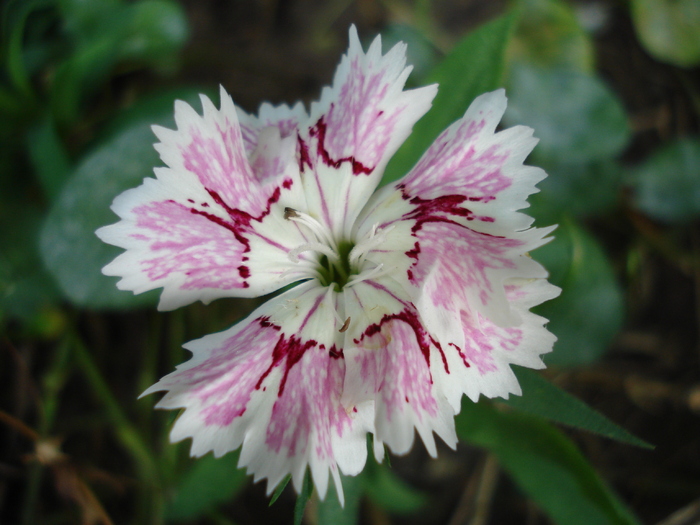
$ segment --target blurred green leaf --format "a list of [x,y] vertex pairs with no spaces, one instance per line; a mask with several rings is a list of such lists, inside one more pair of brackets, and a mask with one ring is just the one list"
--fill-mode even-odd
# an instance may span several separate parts
[[617,524],[638,525],[638,521],[598,476],[573,443],[554,427],[538,418],[515,412],[503,412],[486,403],[475,404],[465,398],[462,404],[462,409],[456,420],[457,433],[461,439],[490,450],[526,494],[530,497],[557,523],[563,525],[592,525]]
[[580,400],[554,385],[532,370],[515,366],[513,368],[523,391],[522,396],[511,396],[507,399],[499,401],[517,410],[545,418],[558,423],[585,430],[625,443],[645,448],[653,448],[653,446],[635,436],[613,422]]
[[[159,292],[155,291],[135,296],[130,292],[120,291],[115,286],[116,278],[103,276],[100,269],[123,251],[118,248],[102,243],[94,234],[97,228],[118,221],[110,207],[114,198],[123,191],[140,185],[143,179],[153,175],[153,167],[161,164],[152,145],[156,140],[150,128],[150,123],[173,127],[173,93],[163,95],[163,102],[148,101],[143,108],[137,104],[131,111],[131,118],[124,120],[128,125],[109,136],[80,162],[71,175],[45,221],[41,234],[40,245],[42,257],[47,267],[54,276],[65,296],[76,305],[92,308],[126,308],[155,303]],[[151,112],[152,108],[166,102],[170,109],[157,118]],[[196,92],[185,99],[196,106]],[[138,117],[142,111],[148,116],[148,121]]]
[[301,525],[302,523],[305,509],[313,491],[313,485],[311,479],[310,473],[307,468],[304,478],[301,492],[297,497],[294,510],[294,519],[293,521],[294,525]]
[[70,171],[70,160],[52,121],[47,118],[32,126],[27,135],[27,148],[32,165],[46,197],[51,201],[57,197]]
[[700,63],[700,3],[696,0],[631,0],[632,16],[636,31],[641,42],[650,54],[662,61],[674,64],[683,67],[691,67]]
[[654,219],[671,223],[679,223],[691,221],[700,216],[700,138],[685,138],[666,145],[656,152],[641,165],[630,171],[628,180],[634,190],[633,202],[636,207]]
[[287,475],[276,487],[270,499],[268,506],[272,506],[277,500],[281,495],[291,479],[291,475]]
[[519,16],[514,34],[508,49],[508,57],[510,61],[527,63],[543,67],[572,69],[583,72],[592,72],[594,68],[594,52],[591,39],[578,22],[576,15],[569,4],[560,0],[521,0],[517,2],[519,9]]
[[556,159],[538,159],[536,163],[548,173],[548,177],[537,184],[540,191],[529,198],[531,206],[527,213],[537,218],[540,224],[557,223],[562,215],[567,214],[578,217],[593,217],[615,209],[622,185],[622,167],[615,161],[610,159],[590,162],[569,162]]
[[84,0],[64,0],[61,5],[69,32],[74,37],[75,51],[56,68],[51,93],[51,103],[54,116],[60,124],[71,123],[78,118],[82,101],[106,79],[117,64],[130,64],[131,68],[148,66],[163,70],[171,69],[175,63],[177,53],[186,40],[188,32],[187,20],[181,7],[171,0],[143,0],[132,3],[101,0],[94,6]]
[[383,464],[379,465],[369,461],[360,477],[367,497],[380,507],[391,513],[404,515],[412,513],[417,511],[426,505],[427,501],[426,495],[410,486],[392,472],[390,468]]
[[619,154],[627,144],[630,136],[626,113],[618,97],[597,78],[572,71],[543,69],[520,64],[512,69],[509,78],[509,104],[503,120],[508,126],[524,124],[533,128],[540,141],[533,153],[533,159],[556,159],[562,162],[577,163],[608,159]]
[[168,69],[173,67],[176,55],[188,37],[188,26],[185,14],[181,6],[171,0],[142,0],[131,6],[131,22],[128,36],[122,43],[120,49],[120,60],[127,60],[146,61],[159,70]]
[[558,338],[553,352],[545,357],[547,364],[568,365],[589,364],[601,357],[622,325],[624,314],[623,296],[607,258],[598,242],[571,219],[562,222],[554,234],[555,240],[534,252],[533,257],[543,264],[550,272],[550,282],[563,288],[560,296],[535,308],[535,312],[550,320],[548,327]]
[[183,521],[192,520],[203,516],[220,504],[231,501],[245,486],[247,482],[247,476],[244,469],[237,468],[239,456],[238,452],[233,452],[219,458],[210,455],[194,460],[192,467],[187,471],[178,484],[173,497],[166,506],[165,517],[166,521]]
[[335,487],[329,485],[325,499],[319,502],[318,509],[318,525],[354,525],[359,522],[359,518],[361,498],[363,494],[363,486],[360,476],[341,476],[345,502],[344,508],[340,504]]
[[511,13],[494,20],[469,33],[426,78],[426,83],[440,83],[439,91],[430,110],[415,126],[412,133],[393,157],[387,167],[382,182],[384,184],[393,181],[406,174],[438,135],[453,122],[463,116],[469,105],[478,95],[493,90],[499,86],[502,78],[505,50],[515,18],[515,14]]
[[39,207],[24,199],[13,196],[4,196],[0,205],[0,269],[0,311],[6,315],[28,321],[32,320],[40,311],[58,298],[58,293],[52,279],[45,270],[36,247],[36,243],[43,215]]
[[428,74],[433,68],[439,56],[439,52],[431,42],[416,28],[410,25],[399,23],[390,23],[381,33],[384,50],[392,47],[401,41],[407,44],[407,63],[413,67],[408,83],[413,86],[425,84],[425,79]]

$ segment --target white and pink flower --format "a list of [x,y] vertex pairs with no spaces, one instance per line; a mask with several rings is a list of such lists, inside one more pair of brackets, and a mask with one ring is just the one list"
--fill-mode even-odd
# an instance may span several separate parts
[[522,163],[536,143],[529,128],[519,126],[495,133],[507,103],[503,89],[477,97],[462,118],[440,135],[418,163],[402,180],[376,191],[388,160],[410,133],[415,122],[429,109],[438,86],[403,90],[411,68],[405,66],[405,45],[398,44],[383,56],[379,36],[365,54],[352,27],[349,50],[336,71],[333,83],[310,108],[262,105],[257,117],[242,112],[222,88],[220,110],[202,96],[203,116],[182,101],[175,104],[176,130],[154,127],[164,168],[155,168],[155,177],[116,198],[112,208],[122,221],[97,231],[102,240],[127,250],[103,269],[106,275],[120,276],[119,288],[137,293],[162,287],[161,311],[222,297],[257,297],[295,284],[230,329],[186,344],[194,356],[145,392],[167,391],[157,407],[184,410],[172,429],[172,441],[192,438],[192,454],[198,457],[212,450],[217,457],[242,446],[240,461],[258,479],[267,477],[269,491],[289,473],[298,491],[308,466],[320,496],[326,494],[329,471],[342,498],[338,473],[358,474],[366,462],[366,434],[373,433],[374,455],[381,460],[385,444],[398,455],[409,451],[417,431],[431,455],[436,455],[434,432],[453,448],[456,444],[454,421],[463,393],[473,399],[521,393],[509,364],[543,368],[540,355],[550,351],[555,339],[544,327],[546,321],[528,309],[558,295],[558,289],[546,282],[547,272],[526,254],[544,243],[552,228],[531,229],[532,219],[518,211],[546,173]]

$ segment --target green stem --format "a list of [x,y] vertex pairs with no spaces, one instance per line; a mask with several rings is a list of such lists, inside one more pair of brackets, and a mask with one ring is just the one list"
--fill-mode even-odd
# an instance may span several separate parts
[[155,460],[139,433],[126,416],[122,410],[91,356],[80,339],[76,336],[74,340],[74,355],[80,368],[88,381],[93,391],[103,404],[109,419],[115,427],[118,438],[133,460],[140,479],[150,489],[143,494],[146,499],[143,504],[150,509],[150,523],[158,524],[162,522],[164,503],[162,495],[159,471]]

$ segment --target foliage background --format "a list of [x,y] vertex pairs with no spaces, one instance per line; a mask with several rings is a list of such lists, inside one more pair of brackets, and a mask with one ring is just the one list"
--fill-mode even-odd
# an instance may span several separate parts
[[700,492],[700,306],[700,140],[700,5],[688,0],[581,0],[459,1],[163,0],[16,0],[3,3],[0,93],[0,518],[1,523],[292,523],[296,498],[288,487],[270,508],[262,484],[253,485],[236,467],[235,453],[220,460],[187,458],[188,444],[169,445],[166,432],[176,414],[153,411],[154,397],[136,400],[140,392],[187,357],[180,344],[234,324],[257,302],[224,300],[161,314],[153,308],[157,292],[135,297],[117,290],[98,270],[120,251],[98,243],[93,230],[116,219],[108,207],[115,194],[138,184],[158,163],[149,126],[155,122],[172,126],[172,100],[182,98],[196,105],[199,91],[216,98],[216,85],[223,84],[240,106],[252,113],[261,102],[314,101],[346,48],[348,25],[355,23],[365,41],[382,32],[385,43],[408,41],[414,85],[440,80],[441,92],[431,116],[422,122],[387,170],[387,179],[401,177],[436,133],[462,113],[474,95],[502,84],[510,96],[505,125],[530,124],[542,141],[529,160],[551,174],[530,202],[539,225],[558,223],[557,240],[535,253],[565,292],[540,309],[559,339],[544,376],[655,447],[652,451],[570,427],[584,427],[621,440],[634,440],[533,374],[521,377],[526,396],[504,403],[465,404],[457,425],[463,442],[455,453],[443,446],[438,460],[429,460],[421,445],[386,468],[369,464],[363,476],[344,480],[349,506],[341,515],[332,497],[323,504],[311,497],[304,516],[308,523],[500,524],[682,523],[671,515],[682,508],[691,513]]

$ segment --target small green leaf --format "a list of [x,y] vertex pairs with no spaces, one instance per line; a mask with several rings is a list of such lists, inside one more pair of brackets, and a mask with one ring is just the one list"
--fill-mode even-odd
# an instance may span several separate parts
[[[115,285],[117,278],[103,276],[100,269],[123,251],[118,248],[102,243],[94,234],[96,228],[116,222],[118,219],[109,207],[116,196],[127,189],[139,186],[145,177],[152,176],[154,167],[161,164],[152,145],[156,141],[149,124],[173,125],[173,94],[167,94],[169,110],[156,118],[144,120],[137,117],[142,112],[138,106],[132,110],[133,118],[125,121],[132,124],[112,133],[77,165],[45,220],[40,240],[42,258],[67,298],[77,305],[90,308],[126,308],[155,303],[159,292],[155,291],[135,296],[131,292],[119,291]],[[189,102],[195,103],[196,94],[190,91]],[[152,99],[146,104],[149,108],[153,103]]]
[[329,486],[325,499],[319,502],[318,509],[318,525],[354,525],[359,522],[359,518],[361,498],[363,494],[363,486],[360,476],[341,476],[345,503],[344,508],[340,504],[335,487]]
[[598,216],[614,209],[618,202],[622,185],[622,167],[614,160],[605,160],[589,162],[569,162],[558,159],[538,159],[534,163],[546,170],[548,177],[538,184],[540,191],[529,198],[531,208],[527,212],[543,224],[555,223],[559,221],[562,215],[568,214],[576,217],[585,218]]
[[234,452],[217,459],[211,455],[195,460],[191,468],[187,471],[178,484],[173,497],[167,505],[165,512],[165,519],[169,521],[187,521],[203,516],[220,504],[230,501],[240,492],[247,482],[247,477],[245,471],[237,468],[239,453]]
[[415,125],[412,133],[393,157],[386,169],[382,183],[386,184],[406,174],[438,135],[453,122],[463,116],[469,105],[480,94],[496,89],[500,84],[502,76],[505,50],[515,17],[511,12],[480,27],[466,36],[432,72],[426,79],[426,83],[439,83],[439,90],[432,107],[424,117]]
[[555,422],[588,431],[625,443],[645,448],[653,448],[653,446],[633,435],[604,416],[580,400],[554,385],[532,370],[514,366],[513,369],[523,390],[522,396],[510,396],[508,400],[499,401],[520,411],[543,417]]
[[558,0],[521,0],[517,2],[519,9],[519,16],[514,35],[508,49],[508,57],[510,61],[527,63],[542,67],[571,69],[583,72],[592,72],[594,68],[594,52],[592,42],[589,36],[579,23],[574,11],[569,3]]
[[70,171],[70,160],[62,142],[58,135],[53,122],[48,118],[41,121],[29,130],[27,137],[27,147],[32,165],[40,183],[48,200],[53,201],[58,195]]
[[277,486],[271,498],[268,506],[272,506],[277,500],[279,498],[291,479],[291,475],[287,475]]
[[362,483],[367,497],[380,507],[391,513],[403,515],[413,513],[425,506],[427,502],[426,495],[410,486],[392,472],[388,465],[379,465],[373,462],[368,462],[361,476]]
[[538,418],[515,412],[503,412],[486,403],[473,403],[464,398],[461,412],[456,419],[457,432],[460,439],[485,448],[494,453],[505,470],[509,473],[524,492],[531,498],[557,523],[564,525],[638,525],[638,521],[600,478],[572,442],[553,426]]
[[294,513],[294,525],[301,525],[303,520],[304,513],[307,503],[310,498],[313,491],[313,484],[310,477],[310,473],[307,469],[303,482],[301,492],[298,496],[295,504]]
[[608,159],[621,153],[628,142],[630,134],[625,111],[617,96],[601,81],[596,77],[569,70],[549,70],[521,64],[514,66],[509,76],[508,107],[503,120],[508,126],[524,124],[533,128],[540,141],[532,154],[536,164],[542,159],[558,159],[563,162],[576,163]]
[[555,240],[534,252],[533,257],[542,263],[550,272],[550,281],[563,289],[560,296],[535,308],[537,314],[549,319],[548,329],[558,337],[553,352],[544,357],[547,363],[567,366],[588,364],[601,357],[620,328],[624,317],[624,305],[623,296],[611,266],[599,243],[572,220],[564,219],[554,234]]
[[640,166],[630,171],[629,181],[634,191],[633,202],[636,207],[654,219],[671,223],[682,223],[691,221],[700,216],[700,138],[685,138],[666,145],[655,153]]
[[631,0],[632,16],[636,31],[641,42],[650,54],[662,61],[674,64],[683,67],[691,67],[700,63],[700,3],[696,0]]

